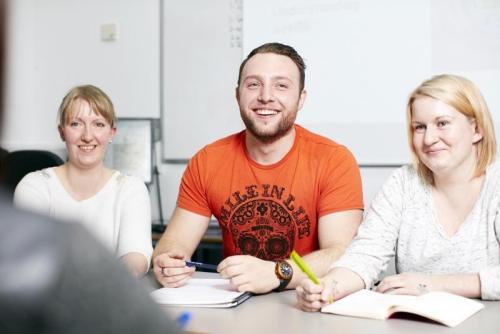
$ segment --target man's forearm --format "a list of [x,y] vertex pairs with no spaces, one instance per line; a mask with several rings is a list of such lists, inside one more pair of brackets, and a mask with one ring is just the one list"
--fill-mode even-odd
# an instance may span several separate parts
[[173,252],[184,254],[184,256],[189,257],[193,254],[208,226],[209,222],[209,217],[201,216],[180,208],[176,208],[165,232],[156,246],[153,254],[153,258],[161,254]]
[[167,234],[162,236],[162,238],[158,242],[154,250],[153,254],[153,258],[161,254],[173,252],[185,254],[186,258],[190,257],[195,250],[190,250],[184,245],[178,241],[178,238],[173,238]]

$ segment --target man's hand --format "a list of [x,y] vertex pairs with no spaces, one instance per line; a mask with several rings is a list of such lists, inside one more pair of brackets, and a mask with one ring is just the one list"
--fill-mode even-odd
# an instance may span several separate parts
[[190,267],[186,266],[186,255],[180,252],[171,251],[171,252],[161,254],[155,257],[153,261],[155,277],[164,287],[179,287],[185,284],[193,274],[195,271],[195,267]]
[[245,255],[237,255],[226,258],[218,266],[217,271],[225,278],[230,279],[231,284],[239,291],[243,292],[246,291],[259,294],[268,292],[279,286],[279,281],[275,273],[275,262],[262,260],[253,256]]

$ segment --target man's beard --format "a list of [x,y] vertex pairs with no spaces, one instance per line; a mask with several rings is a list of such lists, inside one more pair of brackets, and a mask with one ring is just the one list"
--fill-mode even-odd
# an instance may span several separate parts
[[247,130],[257,139],[261,142],[267,144],[272,143],[278,140],[286,135],[292,128],[296,120],[297,110],[289,112],[288,114],[284,116],[274,128],[269,128],[265,129],[261,128],[256,124],[257,122],[253,120],[245,114],[243,110],[240,109],[241,117],[245,125]]

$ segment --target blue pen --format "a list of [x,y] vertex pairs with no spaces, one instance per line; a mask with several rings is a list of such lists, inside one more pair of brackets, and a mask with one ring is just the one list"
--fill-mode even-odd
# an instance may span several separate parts
[[198,268],[209,270],[216,272],[217,270],[217,265],[201,263],[201,262],[186,261],[186,265],[189,267],[193,267],[194,265],[197,269]]
[[187,324],[191,318],[191,313],[187,311],[184,311],[177,317],[176,322],[178,326],[182,329],[186,327]]

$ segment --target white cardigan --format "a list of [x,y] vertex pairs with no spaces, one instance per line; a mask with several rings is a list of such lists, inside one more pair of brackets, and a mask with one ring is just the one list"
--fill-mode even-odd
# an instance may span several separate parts
[[396,170],[383,186],[371,205],[355,239],[343,255],[332,267],[345,267],[357,273],[363,280],[367,288],[371,287],[385,269],[391,257],[396,255],[396,273],[411,272],[437,274],[479,273],[481,285],[481,299],[500,300],[500,163],[496,162],[488,167],[482,190],[472,210],[455,235],[448,237],[437,220],[430,186],[423,184],[413,167],[406,166]]

